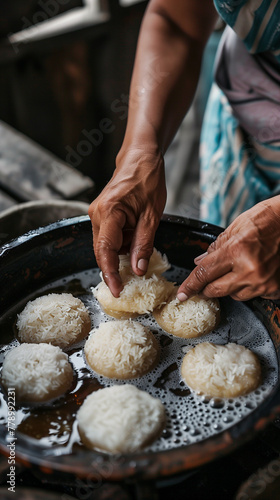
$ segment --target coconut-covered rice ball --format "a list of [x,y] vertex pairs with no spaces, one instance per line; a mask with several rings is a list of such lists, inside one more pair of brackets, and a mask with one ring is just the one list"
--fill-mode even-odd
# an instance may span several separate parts
[[239,344],[231,343],[224,345],[218,345],[208,342],[204,342],[191,349],[185,356],[181,368],[182,377],[189,387],[199,394],[203,394],[212,397],[225,397],[227,398],[239,396],[246,394],[257,388],[261,381],[261,366],[258,357],[249,349]]
[[99,328],[94,329],[85,344],[84,351],[88,363],[93,370],[102,375],[111,378],[128,379],[142,376],[155,366],[159,356],[159,344],[149,329],[138,322],[130,320],[114,320],[100,324]]
[[73,370],[67,355],[59,347],[44,343],[38,344],[24,343],[9,351],[6,355],[2,366],[1,381],[6,390],[11,387],[15,388],[16,401],[27,402],[44,402],[60,396],[70,389],[73,379]]
[[53,345],[65,348],[81,340],[87,336],[91,327],[91,322],[89,313],[82,301],[69,293],[52,293],[40,297],[28,302],[23,311],[19,314],[17,319],[18,337],[21,342],[40,343],[49,343]]
[[114,386],[99,390],[89,395],[82,405],[77,414],[78,427],[81,438],[85,445],[92,449],[97,449],[113,453],[125,453],[137,451],[149,444],[158,437],[164,426],[165,420],[165,412],[164,407],[160,400],[151,396],[147,392],[137,389],[134,385],[125,384],[127,385]]
[[165,271],[169,269],[170,265],[165,255],[162,256],[160,252],[155,249],[150,259],[148,268],[145,276],[137,276],[132,270],[130,263],[130,255],[119,255],[119,271],[124,287],[118,298],[114,297],[109,288],[103,280],[93,289],[93,293],[102,307],[105,313],[119,319],[134,317],[138,315],[152,312],[157,307],[161,305],[167,300],[173,289],[174,285],[166,280],[162,275]]
[[197,296],[192,297],[183,302],[179,301],[176,297],[178,287],[175,287],[174,290],[166,304],[160,308],[153,311],[153,315],[160,327],[169,333],[182,338],[192,338],[201,336],[210,332],[218,325],[220,318],[220,307],[218,299],[212,298],[204,298]]

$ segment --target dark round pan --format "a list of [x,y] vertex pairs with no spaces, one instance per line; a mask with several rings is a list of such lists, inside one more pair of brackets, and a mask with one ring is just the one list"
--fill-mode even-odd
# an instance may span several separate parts
[[[18,435],[16,445],[17,460],[27,465],[35,465],[45,472],[58,471],[73,474],[81,478],[102,477],[108,480],[120,480],[125,478],[146,479],[171,475],[195,468],[230,452],[254,436],[256,432],[262,430],[280,411],[279,382],[263,403],[242,420],[225,431],[198,443],[159,452],[140,452],[135,454],[111,456],[82,448],[78,453],[60,456],[47,456],[34,444],[34,440],[22,435]],[[1,315],[29,295],[49,283],[70,274],[97,267],[92,247],[92,232],[89,218],[85,216],[64,220],[26,234],[0,248],[0,282],[1,286],[0,303]],[[195,257],[205,251],[210,243],[214,240],[223,229],[206,223],[179,217],[164,216],[157,231],[155,245],[158,250],[165,253],[172,264],[190,269],[194,266],[193,261]],[[276,304],[268,300],[256,299],[248,303],[258,319],[262,321],[268,330],[275,347],[279,365],[280,347],[280,310]],[[0,451],[6,455],[10,454],[6,443],[7,429],[2,425],[0,429]]]

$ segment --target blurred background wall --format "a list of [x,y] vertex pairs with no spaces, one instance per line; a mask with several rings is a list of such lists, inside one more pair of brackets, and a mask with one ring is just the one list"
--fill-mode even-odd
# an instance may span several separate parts
[[[148,2],[136,0],[25,0],[1,0],[0,9],[0,120],[34,141],[94,181],[95,185],[94,196],[99,193],[111,176],[115,165],[115,157],[121,145],[126,123],[129,87],[138,34],[143,15]],[[197,94],[192,107],[167,153],[166,160],[168,191],[167,211],[187,216],[198,216],[199,195],[198,188],[199,165],[198,158],[199,135],[206,99],[211,83],[215,53],[221,30],[220,26],[210,40],[205,54],[202,74]],[[4,154],[0,130],[0,155]]]
[[[30,0],[23,2],[19,0],[1,1],[0,14],[1,19],[0,30],[1,35],[0,54],[0,119],[9,124],[94,179],[98,191],[110,178],[114,165],[114,159],[122,141],[127,113],[128,91],[139,28],[147,2],[134,2],[130,5],[122,5],[116,0],[101,2],[93,0],[85,2],[81,0]],[[60,20],[60,24],[51,26],[51,22]],[[87,135],[93,130],[91,143]],[[73,15],[69,22],[67,15]]]

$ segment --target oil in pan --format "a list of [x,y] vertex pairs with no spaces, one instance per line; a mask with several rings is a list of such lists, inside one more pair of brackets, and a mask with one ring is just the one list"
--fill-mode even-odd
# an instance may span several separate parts
[[[18,432],[28,435],[39,441],[40,445],[56,455],[74,452],[82,446],[76,426],[75,415],[86,396],[93,391],[116,384],[130,383],[160,399],[165,406],[167,417],[166,427],[159,438],[146,451],[161,451],[190,444],[204,440],[236,424],[261,404],[278,381],[278,363],[273,343],[267,331],[247,305],[225,298],[221,300],[221,323],[212,333],[193,339],[182,339],[166,333],[157,324],[152,315],[137,316],[136,320],[149,327],[156,337],[161,347],[161,354],[159,363],[150,373],[140,378],[124,381],[102,377],[91,370],[86,363],[83,353],[83,342],[68,351],[69,357],[76,374],[75,383],[70,392],[51,405],[42,405],[38,407],[18,407],[16,418]],[[257,354],[262,366],[262,384],[249,395],[228,399],[203,397],[192,392],[180,378],[180,366],[185,353],[199,343],[205,341],[221,344],[233,342],[243,345]],[[69,292],[78,297],[84,302],[90,313],[93,327],[97,327],[100,323],[113,319],[102,312],[90,289],[100,281],[98,268],[63,278],[37,291],[36,296],[54,292]],[[35,299],[35,295],[26,299],[25,303],[19,304],[17,310],[9,311],[1,321],[1,331],[3,326],[10,329],[8,335],[10,342],[0,350],[0,360],[2,365],[3,354],[17,343],[11,330],[17,314],[22,310],[28,300]],[[173,266],[165,275],[168,280],[179,283],[183,281],[189,272],[184,269]],[[5,397],[1,393],[0,416],[0,423],[6,425],[7,407]]]

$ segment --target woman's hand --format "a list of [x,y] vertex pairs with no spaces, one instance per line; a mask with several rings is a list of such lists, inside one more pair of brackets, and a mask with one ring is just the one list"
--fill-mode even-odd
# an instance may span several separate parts
[[118,271],[118,254],[125,251],[130,251],[132,268],[137,275],[143,275],[147,269],[149,258],[152,253],[155,233],[166,202],[166,194],[163,155],[173,138],[193,98],[196,89],[204,47],[216,21],[217,15],[212,0],[177,0],[173,3],[168,0],[151,0],[146,10],[139,36],[129,95],[129,112],[124,141],[117,159],[117,167],[111,180],[99,196],[91,205],[89,211],[93,227],[94,247],[97,262],[103,273],[103,278],[116,298],[122,289],[122,285]]
[[180,301],[199,293],[206,297],[219,297],[230,295],[233,299],[241,301],[247,300],[257,296],[274,299],[280,299],[280,197],[278,196],[269,200],[262,202],[239,216],[224,232],[220,234],[216,241],[210,245],[207,252],[195,259],[196,267],[180,287],[177,295]]
[[138,149],[119,154],[117,160],[117,167],[111,180],[97,198],[89,207],[89,215],[92,221],[94,249],[97,262],[102,271],[104,279],[114,296],[118,297],[122,287],[122,283],[118,271],[119,260],[117,256],[121,253],[130,252],[132,269],[138,275],[142,275],[147,271],[148,262],[153,250],[154,237],[166,202],[166,192],[164,170],[164,162],[162,156],[159,152],[149,153],[147,148],[142,150]]

